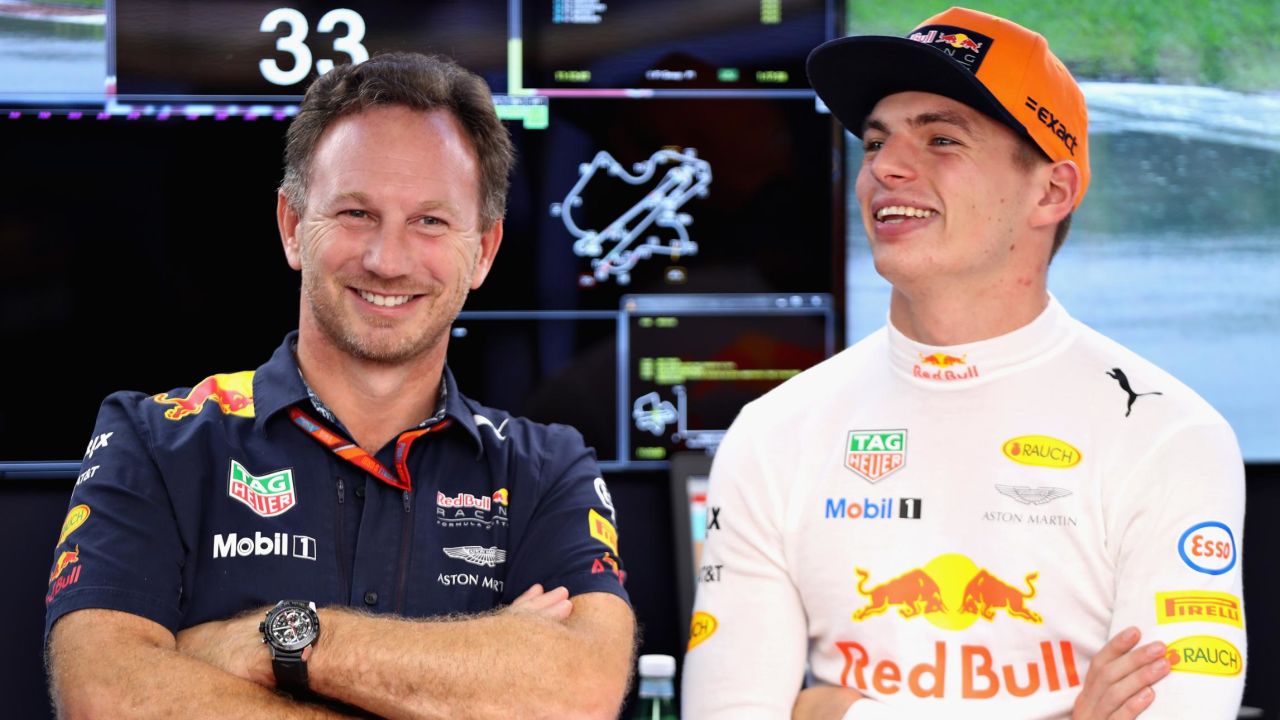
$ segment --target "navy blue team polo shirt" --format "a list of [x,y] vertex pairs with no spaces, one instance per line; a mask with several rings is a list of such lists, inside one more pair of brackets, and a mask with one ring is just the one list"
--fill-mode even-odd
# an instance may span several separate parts
[[[344,440],[348,434],[314,407],[294,357],[295,333],[256,371],[212,376],[194,387],[154,396],[133,392],[114,393],[103,402],[58,541],[47,594],[46,635],[59,616],[83,608],[109,608],[146,617],[174,631],[289,598],[416,617],[485,611],[510,602],[533,584],[567,587],[571,595],[606,591],[627,600],[618,550],[617,517],[592,452],[572,427],[540,424],[480,405],[461,395],[447,366],[444,371],[444,409],[426,424],[449,422],[449,426],[418,436],[402,460],[413,484],[410,492],[396,488],[336,454],[289,418],[293,406]],[[373,457],[395,473],[395,440]]]

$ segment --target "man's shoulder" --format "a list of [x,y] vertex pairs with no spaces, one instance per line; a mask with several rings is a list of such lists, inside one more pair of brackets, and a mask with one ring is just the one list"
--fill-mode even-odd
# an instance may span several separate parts
[[112,432],[132,426],[134,433],[143,437],[157,449],[183,446],[213,430],[225,434],[233,424],[251,428],[256,414],[253,393],[254,371],[213,374],[190,386],[180,387],[157,393],[126,390],[114,392],[105,398],[99,412],[98,430]]
[[191,385],[149,395],[134,392],[118,393],[109,399],[117,398],[131,406],[138,419],[160,434],[182,433],[190,428],[224,424],[230,421],[255,419],[257,410],[254,400],[254,388],[255,370],[227,373],[219,373],[208,376]]
[[575,455],[581,454],[585,448],[581,433],[574,427],[558,423],[545,423],[515,414],[503,409],[490,407],[465,396],[461,396],[461,406],[466,415],[462,420],[473,425],[485,452],[495,452],[518,456],[553,456],[570,454]]
[[1161,419],[1174,424],[1227,424],[1225,420],[1217,410],[1194,390],[1163,368],[1117,341],[1082,323],[1077,341],[1068,354],[1075,373],[1083,373],[1095,395],[1115,401],[1106,404],[1119,410],[1122,417],[1136,418],[1136,407],[1140,405],[1144,415],[1154,420]]
[[888,370],[887,335],[883,327],[849,347],[795,375],[749,404],[753,411],[765,412],[773,416],[799,414],[810,416],[815,408],[827,405],[832,398],[852,389],[857,383],[876,382],[875,369]]

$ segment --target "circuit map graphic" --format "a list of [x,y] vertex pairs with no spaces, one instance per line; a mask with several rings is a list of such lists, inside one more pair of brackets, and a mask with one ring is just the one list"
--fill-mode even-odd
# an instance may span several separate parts
[[[591,161],[578,166],[580,177],[561,202],[551,204],[551,216],[560,218],[574,239],[573,252],[578,256],[591,258],[592,275],[596,282],[605,282],[612,277],[620,285],[629,285],[632,271],[640,261],[659,255],[673,258],[696,255],[699,245],[689,237],[688,227],[694,219],[680,210],[690,199],[707,197],[712,179],[712,169],[708,162],[699,158],[695,149],[672,150],[664,148],[652,154],[649,159],[633,165],[634,175],[606,151],[599,151]],[[665,167],[654,187],[638,202],[599,230],[581,228],[573,218],[573,210],[583,206],[582,193],[599,171],[635,186],[650,183]],[[664,239],[655,232],[659,228],[670,229],[675,235]]]

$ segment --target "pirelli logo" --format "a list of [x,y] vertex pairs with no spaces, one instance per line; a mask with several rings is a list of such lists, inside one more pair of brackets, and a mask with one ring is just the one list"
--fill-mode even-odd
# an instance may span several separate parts
[[1206,622],[1229,625],[1243,630],[1242,606],[1238,597],[1228,593],[1213,591],[1175,591],[1156,593],[1156,606],[1157,624],[1164,624],[1190,622]]
[[616,555],[618,554],[618,534],[614,525],[592,508],[589,512],[589,532],[591,536],[606,546]]

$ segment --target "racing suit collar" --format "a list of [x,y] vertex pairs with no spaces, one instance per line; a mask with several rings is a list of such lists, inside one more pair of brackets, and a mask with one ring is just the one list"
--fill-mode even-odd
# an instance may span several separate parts
[[886,325],[891,365],[894,373],[919,386],[943,390],[956,390],[975,386],[1049,359],[1065,349],[1076,334],[1076,326],[1064,308],[1051,294],[1046,308],[1029,324],[1000,336],[970,343],[948,346],[929,345],[912,340],[896,329],[890,321]]

